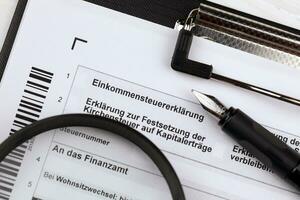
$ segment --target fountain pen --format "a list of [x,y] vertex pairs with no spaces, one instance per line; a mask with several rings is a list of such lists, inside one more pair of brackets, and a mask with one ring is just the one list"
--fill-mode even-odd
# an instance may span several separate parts
[[219,125],[223,131],[229,135],[234,139],[242,146],[247,149],[250,153],[280,176],[300,189],[300,154],[290,147],[261,125],[252,119],[240,110],[232,107],[228,108],[221,103],[218,99],[212,96],[192,90],[193,93],[199,101],[202,107],[211,114],[219,121]]

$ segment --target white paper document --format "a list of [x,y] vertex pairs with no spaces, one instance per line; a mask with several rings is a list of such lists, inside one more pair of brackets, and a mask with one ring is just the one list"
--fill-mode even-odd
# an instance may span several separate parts
[[[159,147],[171,162],[183,185],[187,199],[224,200],[251,200],[255,199],[290,200],[298,200],[300,195],[295,189],[275,175],[269,168],[258,161],[219,128],[216,121],[203,110],[191,93],[191,89],[214,95],[228,106],[239,108],[255,119],[296,150],[300,152],[300,107],[280,101],[214,80],[206,80],[172,70],[170,64],[177,37],[177,31],[80,0],[29,0],[0,86],[0,143],[11,133],[36,120],[55,115],[71,113],[83,113],[107,117],[126,124],[142,133]],[[79,127],[68,127],[52,131],[28,141],[13,152],[0,165],[0,199],[23,200],[95,199],[112,200],[138,200],[171,199],[167,184],[154,164],[137,147],[114,135],[104,131]],[[300,99],[300,71],[280,64],[199,38],[195,38],[190,58],[213,65],[215,72]]]

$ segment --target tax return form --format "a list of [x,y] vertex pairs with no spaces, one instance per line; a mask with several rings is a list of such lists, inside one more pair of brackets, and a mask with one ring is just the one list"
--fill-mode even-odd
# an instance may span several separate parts
[[[244,149],[221,131],[214,120],[203,110],[191,93],[191,89],[214,95],[228,105],[240,108],[296,150],[300,151],[300,108],[295,106],[213,80],[205,80],[171,70],[170,64],[178,32],[175,30],[79,0],[29,0],[0,86],[0,142],[25,124],[46,117],[66,113],[84,113],[105,116],[129,125],[142,133],[157,145],[165,154],[173,165],[181,180],[188,200],[198,199],[213,200],[251,200],[255,199],[290,200],[300,199],[299,192],[280,179],[267,167],[259,162]],[[3,199],[22,200],[96,199],[135,200],[171,199],[167,186],[154,164],[135,147],[115,136],[98,130],[69,127],[47,133],[29,141],[21,146],[0,165],[0,195]],[[215,65],[215,72],[256,85],[299,98],[300,70],[252,55],[200,38],[195,38],[190,57],[195,60]],[[92,160],[109,163],[112,167],[108,168],[95,164]],[[75,158],[74,154],[81,154],[82,158]]]

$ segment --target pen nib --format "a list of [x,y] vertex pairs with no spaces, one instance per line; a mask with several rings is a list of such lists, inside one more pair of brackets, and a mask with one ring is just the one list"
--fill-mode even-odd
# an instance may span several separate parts
[[192,92],[196,97],[200,103],[203,108],[210,113],[216,117],[220,119],[227,109],[218,99],[210,95],[205,94],[197,91],[196,90],[192,90]]

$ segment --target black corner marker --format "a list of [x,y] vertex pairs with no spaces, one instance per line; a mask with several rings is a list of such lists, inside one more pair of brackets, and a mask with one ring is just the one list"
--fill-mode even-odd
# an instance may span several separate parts
[[77,42],[88,43],[88,41],[77,37],[75,37],[73,41],[73,43],[71,49],[72,50],[74,50]]

